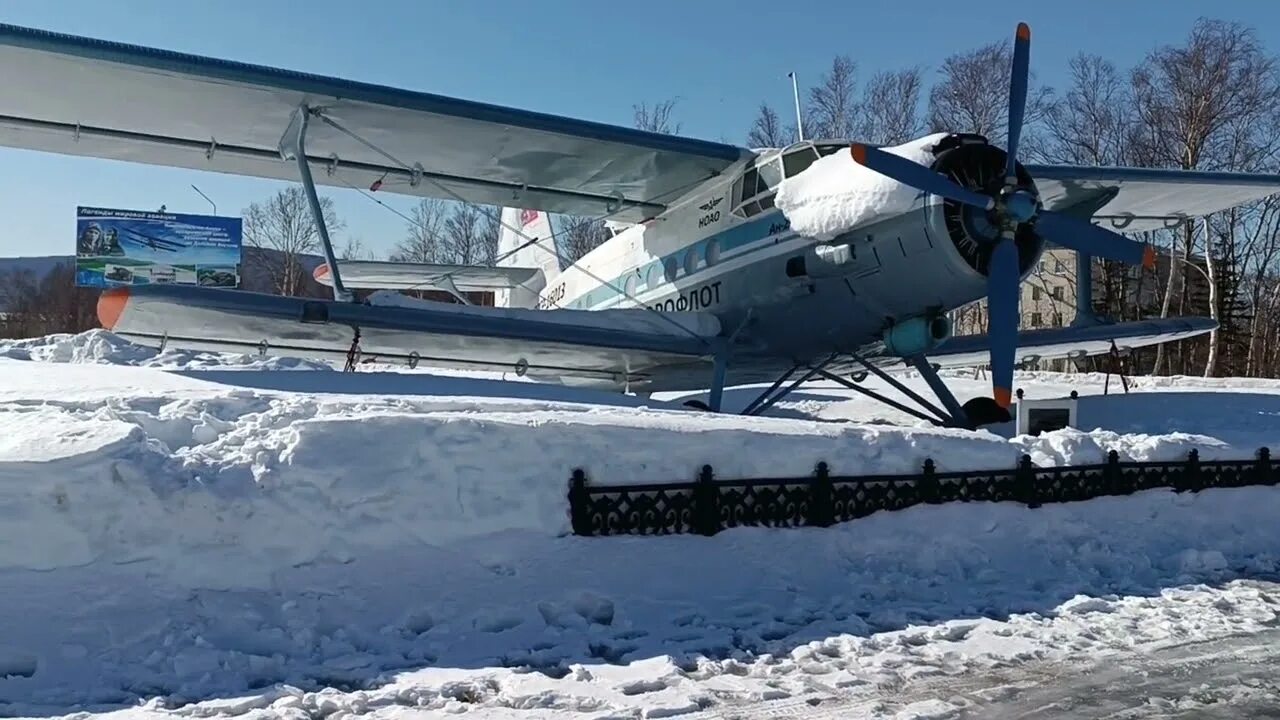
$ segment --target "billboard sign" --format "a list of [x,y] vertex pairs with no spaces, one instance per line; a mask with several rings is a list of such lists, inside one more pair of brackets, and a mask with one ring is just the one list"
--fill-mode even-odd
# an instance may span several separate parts
[[240,218],[86,207],[77,207],[76,285],[84,287],[109,287],[155,283],[200,285],[208,287],[239,288],[242,239],[242,222]]

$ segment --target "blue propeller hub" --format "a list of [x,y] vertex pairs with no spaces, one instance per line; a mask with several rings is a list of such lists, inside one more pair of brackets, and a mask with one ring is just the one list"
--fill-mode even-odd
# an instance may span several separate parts
[[1030,192],[1020,189],[1014,189],[1004,195],[1003,208],[1005,215],[1016,224],[1022,224],[1031,220],[1036,214],[1038,207],[1038,201]]

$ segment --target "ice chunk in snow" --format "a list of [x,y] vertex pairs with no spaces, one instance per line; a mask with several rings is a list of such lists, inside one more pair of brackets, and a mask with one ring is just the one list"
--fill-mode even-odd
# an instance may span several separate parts
[[[878,218],[910,210],[918,191],[856,163],[849,152],[837,152],[819,159],[803,172],[783,180],[778,189],[774,203],[790,221],[792,229],[803,236],[825,241]],[[932,163],[932,150],[947,133],[937,133],[896,146],[880,148],[885,151],[927,166]]]

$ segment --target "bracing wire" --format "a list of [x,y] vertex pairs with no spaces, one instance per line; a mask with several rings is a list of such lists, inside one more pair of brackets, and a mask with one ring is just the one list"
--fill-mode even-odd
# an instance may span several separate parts
[[[503,255],[495,258],[495,264],[522,248],[532,245],[552,254],[562,266],[574,265],[576,269],[602,285],[611,288],[641,308],[653,314],[691,336],[705,342],[705,338],[667,315],[642,303],[626,289],[600,277],[581,265],[569,262],[556,246],[554,231],[551,238],[551,248],[546,247],[539,238],[533,238],[503,220],[500,212],[491,214],[484,207],[480,211],[499,225],[526,241],[522,245]],[[416,173],[419,169],[411,166],[323,114],[317,112],[317,117],[323,122],[375,152],[405,170]],[[426,230],[421,224],[398,211],[340,177],[342,182],[414,225]],[[420,179],[431,184],[458,202],[469,202],[459,194],[433,178],[424,176]],[[701,181],[694,181],[667,193],[677,196],[696,186]],[[592,219],[603,221],[623,211],[625,207],[619,208]],[[453,273],[445,273],[440,277],[448,277]],[[657,202],[656,198],[644,202]]]

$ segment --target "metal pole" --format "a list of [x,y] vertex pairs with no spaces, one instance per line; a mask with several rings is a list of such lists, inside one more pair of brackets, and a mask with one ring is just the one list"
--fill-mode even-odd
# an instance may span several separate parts
[[798,90],[797,79],[794,71],[788,74],[792,82],[793,88],[793,95],[795,106],[797,137],[798,141],[803,141],[804,139],[800,102]]
[[211,205],[213,214],[216,215],[217,211],[216,204],[204,193],[197,187],[193,183],[191,186],[195,192],[196,192],[204,198]]
[[1077,251],[1077,280],[1076,317],[1072,323],[1073,327],[1093,325],[1099,322],[1093,311],[1093,293],[1092,256],[1082,251]]
[[345,287],[341,279],[338,262],[333,249],[305,151],[305,137],[308,125],[309,109],[305,105],[297,111],[295,118],[297,123],[296,133],[293,138],[293,150],[305,192],[319,236],[333,283],[333,293],[335,301],[346,302],[353,301],[354,297]]

